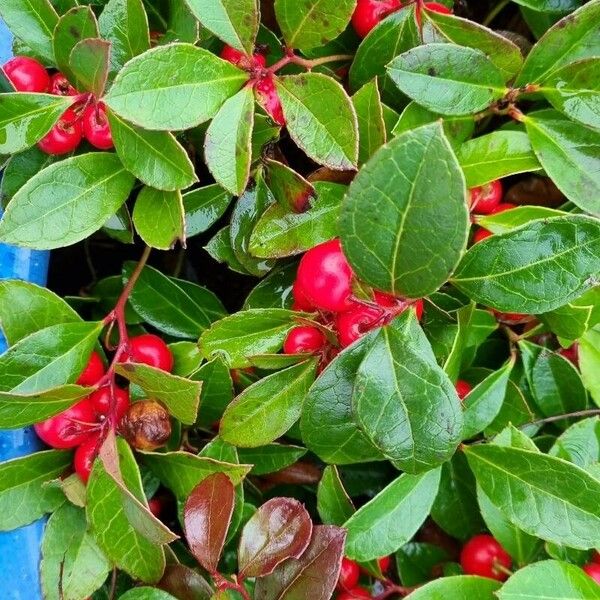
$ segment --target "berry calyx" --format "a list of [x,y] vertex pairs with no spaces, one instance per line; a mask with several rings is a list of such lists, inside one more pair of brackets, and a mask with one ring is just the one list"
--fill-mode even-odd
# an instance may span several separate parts
[[432,12],[436,12],[442,14],[451,14],[452,10],[446,6],[440,3],[434,2],[429,2],[424,4],[424,7],[428,10]]
[[49,92],[50,94],[62,96],[74,96],[78,94],[78,91],[72,86],[63,73],[57,72],[50,77]]
[[464,380],[458,379],[455,384],[455,388],[458,396],[461,401],[469,394],[473,387],[470,383]]
[[[103,417],[107,416],[111,409],[111,390],[110,386],[105,386],[91,394],[89,398],[96,412]],[[116,422],[120,421],[129,408],[130,402],[129,392],[117,386],[114,386],[114,407]]]
[[497,567],[502,567],[507,570],[511,568],[512,562],[510,557],[495,538],[490,535],[485,534],[481,534],[473,537],[463,546],[460,558],[460,562],[464,572],[470,575],[477,575],[503,581],[509,577],[507,573]]
[[76,381],[76,384],[83,386],[94,386],[101,380],[104,375],[104,365],[100,356],[96,351],[93,351],[84,370],[82,372]]
[[337,600],[351,600],[367,598],[371,598],[370,592],[365,588],[361,586],[356,586],[350,590],[344,591],[337,596]]
[[79,445],[75,452],[73,460],[73,464],[75,471],[83,482],[87,483],[95,459],[98,453],[101,443],[99,435],[93,435]]
[[165,342],[158,336],[151,334],[144,334],[130,339],[130,357],[133,362],[141,363],[169,372],[173,369],[173,355]]
[[278,94],[276,90],[274,77],[272,73],[266,72],[256,83],[255,88],[257,99],[266,112],[275,123],[283,127],[286,123],[286,121]]
[[113,141],[110,126],[106,112],[106,105],[102,102],[90,104],[85,110],[82,116],[82,125],[84,137],[95,147],[102,150],[107,150],[113,147]]
[[474,235],[473,236],[473,244],[475,244],[493,235],[492,232],[484,228],[478,228]]
[[470,189],[470,209],[477,214],[491,214],[500,203],[503,195],[503,187],[500,180],[495,180],[481,186]]
[[8,61],[2,68],[6,76],[17,91],[24,92],[42,93],[47,92],[50,84],[50,78],[44,66],[36,60],[25,56],[16,56]]
[[336,319],[336,326],[338,333],[338,338],[341,346],[345,348],[360,338],[366,333],[373,328],[383,324],[386,313],[382,310],[371,306],[359,304],[355,304],[355,306],[349,310],[339,314]]
[[51,155],[60,155],[68,153],[75,150],[81,141],[83,136],[80,117],[70,108],[63,115],[55,126],[50,130],[48,134],[38,142],[38,147],[44,152]]
[[338,579],[337,586],[338,590],[344,590],[349,591],[357,586],[360,576],[360,566],[354,561],[343,556],[340,572]]
[[596,562],[592,562],[587,564],[582,567],[583,571],[597,583],[600,584],[600,565]]
[[307,300],[319,309],[335,312],[340,312],[352,308],[350,297],[352,293],[352,282],[353,272],[342,251],[341,245],[338,238],[315,246],[306,252],[300,261],[297,274],[297,280],[299,289]]
[[37,435],[49,446],[54,448],[63,449],[76,447],[88,439],[90,435],[98,426],[95,410],[89,399],[85,398],[67,410],[55,416],[34,425]]
[[288,334],[284,342],[283,348],[284,354],[311,353],[316,352],[323,348],[326,342],[325,337],[321,331],[315,327],[309,326],[300,326],[292,329]]
[[357,35],[363,38],[381,21],[390,14],[400,9],[402,5],[400,0],[358,0],[357,4],[351,19],[352,25]]

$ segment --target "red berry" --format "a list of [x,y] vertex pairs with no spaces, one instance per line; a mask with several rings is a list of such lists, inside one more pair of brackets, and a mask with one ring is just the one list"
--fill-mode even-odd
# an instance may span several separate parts
[[97,352],[93,351],[84,370],[80,375],[76,382],[76,384],[83,386],[93,386],[97,384],[104,375],[104,365],[100,356]]
[[47,92],[50,84],[50,78],[46,70],[42,64],[31,58],[24,56],[16,56],[8,61],[3,67],[4,72],[13,85],[16,90],[22,92],[31,92],[42,93]]
[[[570,347],[566,348],[562,348],[559,350],[559,354],[568,360],[577,368],[579,367],[578,343],[573,343]],[[596,553],[599,557],[600,557],[600,554]]]
[[[89,399],[92,403],[96,412],[101,415],[105,416],[109,414],[111,405],[111,397],[110,386],[105,386],[89,395]],[[115,412],[116,422],[120,421],[129,407],[130,403],[129,392],[119,387],[115,386],[114,391]]]
[[587,564],[582,567],[583,571],[595,581],[600,585],[600,565],[596,562],[592,562]]
[[452,10],[446,6],[440,3],[434,2],[424,3],[424,7],[431,12],[435,12],[443,14],[451,14]]
[[356,586],[348,591],[344,591],[337,596],[337,600],[352,600],[366,598],[371,598],[370,592],[365,588],[361,586]]
[[131,361],[146,364],[164,371],[170,372],[173,367],[173,355],[165,342],[160,337],[150,334],[145,334],[132,338],[130,341]]
[[516,205],[511,203],[501,203],[491,210],[490,214],[495,214],[499,213],[516,208]]
[[81,121],[78,115],[70,108],[68,108],[58,122],[43,139],[38,142],[38,147],[44,152],[51,155],[60,155],[71,152],[77,148],[83,137]]
[[63,73],[57,72],[50,77],[49,93],[56,95],[63,96],[74,96],[78,94],[78,91],[72,86]]
[[265,56],[259,53],[254,53],[251,57],[243,53],[238,50],[226,45],[221,52],[220,57],[233,64],[242,68],[264,68],[266,65],[266,60]]
[[340,572],[337,584],[337,589],[342,590],[349,590],[356,587],[358,583],[360,575],[360,569],[358,564],[354,561],[344,557],[342,561]]
[[255,89],[258,101],[274,122],[281,126],[285,126],[286,122],[278,95],[276,89],[272,73],[268,73],[256,83]]
[[292,287],[292,295],[294,300],[292,306],[292,310],[310,312],[314,311],[315,307],[309,302],[302,291],[299,287],[297,281],[295,281]]
[[148,501],[148,507],[150,512],[157,518],[159,518],[162,511],[163,505],[163,501],[158,497],[155,496]]
[[521,324],[530,320],[530,316],[526,314],[516,313],[509,313],[493,310],[494,315],[496,316],[497,320],[503,323],[510,325],[514,325]]
[[101,443],[99,435],[93,435],[80,444],[76,450],[74,455],[73,464],[76,472],[80,478],[85,483],[87,483],[95,459],[98,453]]
[[484,228],[479,228],[475,233],[473,236],[473,243],[475,244],[493,235],[492,232]]
[[400,9],[402,5],[400,0],[358,0],[358,1],[351,20],[354,29],[359,36],[363,38],[381,21],[388,15]]
[[297,274],[298,287],[306,299],[319,309],[338,312],[350,309],[353,305],[350,299],[352,292],[352,270],[342,251],[339,240],[335,239],[321,244],[307,251],[300,261]]
[[345,348],[360,338],[366,333],[373,328],[384,324],[386,314],[383,310],[373,307],[361,304],[355,303],[354,307],[347,311],[338,314],[336,320],[336,326],[338,333],[338,338],[341,346]]
[[473,537],[463,546],[460,558],[461,565],[465,573],[471,575],[477,575],[503,581],[509,576],[505,573],[497,569],[495,565],[499,565],[507,569],[510,569],[512,562],[510,557],[498,542],[491,535],[481,534]]
[[315,327],[309,326],[300,326],[294,328],[288,333],[283,346],[283,350],[285,354],[294,354],[306,352],[313,353],[319,351],[325,345],[326,341],[325,337],[321,331]]
[[54,448],[71,448],[77,446],[87,440],[94,429],[98,426],[96,414],[93,406],[89,399],[85,398],[67,410],[55,416],[34,425],[37,435],[48,445]]
[[455,384],[455,388],[458,396],[460,400],[463,400],[470,392],[473,388],[471,384],[464,380],[458,379]]
[[106,105],[102,102],[89,105],[85,110],[82,117],[82,121],[83,133],[86,139],[95,147],[102,150],[107,150],[113,147],[113,141],[111,131],[106,112]]
[[382,573],[384,574],[388,572],[391,565],[391,556],[383,556],[385,557],[380,557],[378,560],[379,567]]
[[500,180],[495,180],[479,187],[470,188],[470,206],[472,211],[478,214],[491,214],[500,203],[503,195],[503,188]]

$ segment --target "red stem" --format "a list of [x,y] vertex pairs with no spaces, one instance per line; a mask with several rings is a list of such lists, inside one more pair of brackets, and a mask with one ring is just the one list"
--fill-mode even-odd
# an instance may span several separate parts
[[332,62],[348,61],[353,59],[353,55],[343,54],[327,56],[311,60],[303,58],[294,54],[293,50],[285,49],[285,56],[271,66],[266,70],[271,73],[275,73],[288,64],[296,64],[310,70],[320,65]]

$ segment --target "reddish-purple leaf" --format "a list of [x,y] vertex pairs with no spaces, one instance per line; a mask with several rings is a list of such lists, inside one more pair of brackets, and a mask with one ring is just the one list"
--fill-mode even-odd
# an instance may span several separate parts
[[209,476],[196,486],[186,501],[184,512],[184,524],[186,536],[192,553],[199,563],[210,573],[215,573],[225,541],[234,508],[235,496],[234,486],[228,477],[222,473],[216,473]]
[[280,564],[272,574],[266,577],[258,579],[255,590],[255,600],[328,600],[333,593],[338,579],[343,553],[346,534],[345,529],[335,526],[322,525],[314,527],[312,538],[308,547],[299,559],[290,559]]
[[209,600],[212,598],[213,590],[204,578],[198,573],[190,568],[180,564],[174,564],[167,567],[161,580],[157,585],[157,587],[169,593],[179,600]]
[[242,531],[238,553],[238,560],[241,577],[257,577],[266,575],[272,572],[278,564],[291,557],[299,558],[309,544],[312,532],[312,522],[308,513],[301,503],[294,499],[288,498],[274,498],[263,504],[249,520]]

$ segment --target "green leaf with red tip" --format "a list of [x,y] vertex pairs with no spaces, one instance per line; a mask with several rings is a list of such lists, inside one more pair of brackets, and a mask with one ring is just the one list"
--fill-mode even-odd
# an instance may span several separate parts
[[315,197],[316,193],[314,186],[299,174],[286,165],[273,159],[265,159],[266,170],[264,175],[266,184],[276,200],[281,206],[289,211],[300,213],[304,212]]

